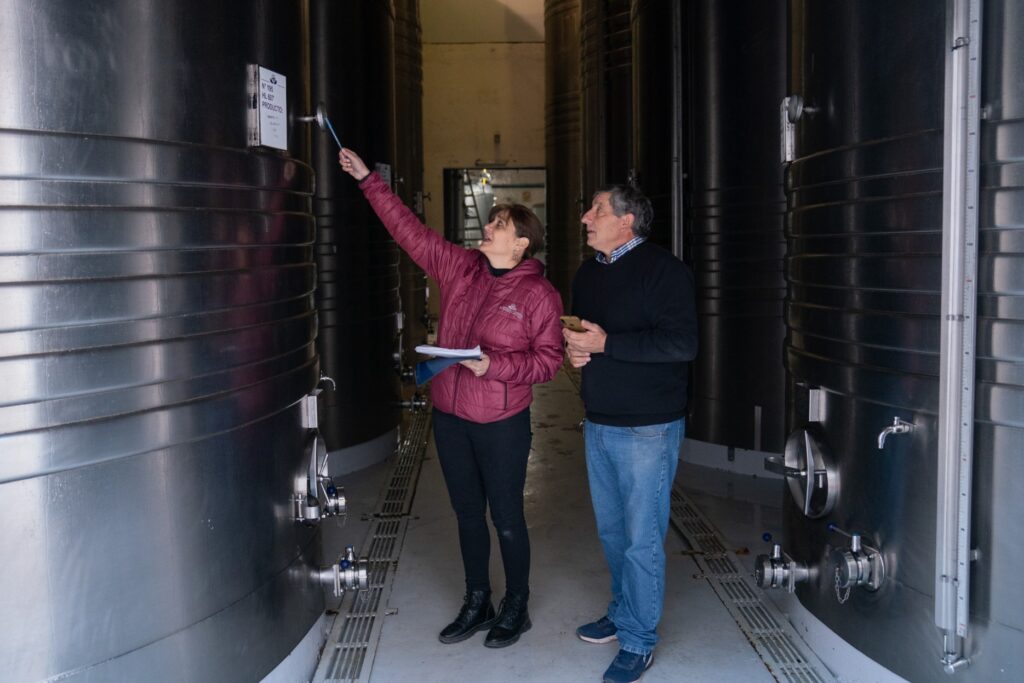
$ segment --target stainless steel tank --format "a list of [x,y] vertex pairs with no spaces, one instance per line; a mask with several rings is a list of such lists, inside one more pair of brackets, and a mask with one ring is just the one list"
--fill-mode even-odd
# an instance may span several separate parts
[[594,192],[600,187],[613,183],[627,182],[632,162],[632,41],[630,17],[630,0],[581,0],[580,58],[581,80],[582,197],[585,206],[589,205]]
[[[396,190],[406,204],[424,220],[423,196],[424,186],[422,103],[423,96],[422,35],[419,0],[397,0],[395,10],[395,48]],[[416,359],[415,346],[426,343],[428,328],[427,287],[425,274],[403,251],[400,256],[400,294],[403,320],[402,343],[405,365],[413,364]]]
[[787,38],[787,3],[783,0],[747,0],[725,4],[708,0],[689,4],[686,29],[689,58],[689,106],[683,122],[691,147],[688,155],[687,230],[695,279],[701,350],[694,362],[693,395],[686,436],[711,443],[760,451],[781,452],[784,440],[785,385],[782,355],[785,326],[783,320],[785,238],[783,232],[785,202],[778,136],[779,104],[786,93]]
[[[287,114],[303,114],[309,83],[303,71],[302,3],[126,0],[115,2],[9,0],[0,9],[0,83],[5,94],[0,103],[0,435],[0,657],[4,680],[253,681],[267,675],[313,627],[323,610],[322,590],[315,576],[321,546],[315,529],[294,524],[290,502],[296,479],[306,471],[307,432],[300,419],[300,400],[316,386],[312,188],[305,127],[288,125]],[[280,101],[288,150],[247,149],[248,68],[254,62],[287,78],[287,101]]]
[[[681,52],[676,50],[673,38],[680,30],[677,19],[681,0],[631,0],[632,43],[633,47],[632,82],[633,91],[632,144],[633,162],[629,180],[641,189],[651,201],[654,211],[649,241],[670,250],[679,245],[682,216],[676,205],[682,191],[678,168],[682,155],[673,147],[682,131],[681,110],[676,98],[681,88],[684,64]],[[676,252],[681,258],[682,254],[677,248]]]
[[[904,2],[793,2],[792,92],[802,97],[802,113],[794,106],[796,159],[787,172],[789,249],[786,364],[794,382],[809,390],[808,411],[794,410],[794,428],[811,419],[816,425],[796,436],[816,453],[816,467],[830,472],[819,480],[837,495],[831,511],[817,489],[808,515],[790,499],[786,512],[787,542],[794,559],[810,564],[816,576],[796,591],[803,604],[836,633],[891,670],[913,681],[953,680],[941,669],[942,642],[934,620],[938,393],[942,230],[943,118],[946,8],[943,3],[920,0]],[[1021,179],[1024,58],[1024,17],[1019,3],[984,2],[982,104],[987,117],[982,126],[978,307],[972,544],[979,552],[971,570],[971,615],[966,652],[972,663],[954,674],[956,681],[1017,681],[1024,666],[1024,593],[1016,576],[1024,558],[1017,528],[1024,511],[1020,490],[1024,477],[1024,375],[1020,372],[1024,335],[1020,278],[1024,207],[1024,183]],[[878,586],[841,589],[850,569],[832,553],[849,549],[850,540],[828,525],[861,535],[861,544],[877,549],[884,575]],[[912,432],[887,434],[883,449],[879,437],[896,418],[914,426]]]
[[582,237],[580,185],[581,181],[580,116],[580,0],[545,0],[545,129],[547,180],[547,275],[559,291],[568,311],[572,279],[579,265],[581,248],[585,241]]
[[[314,138],[313,161],[318,176],[314,207],[318,227],[317,248],[318,282],[316,299],[320,325],[318,342],[323,372],[335,381],[322,393],[320,422],[331,457],[330,472],[335,475],[376,462],[394,451],[400,417],[399,377],[400,341],[399,251],[353,180],[339,168],[337,143],[327,134]],[[394,5],[388,0],[349,2],[311,1],[313,100],[323,102],[342,143],[359,153],[371,169],[377,168],[393,181],[394,155],[393,126],[393,75]]]

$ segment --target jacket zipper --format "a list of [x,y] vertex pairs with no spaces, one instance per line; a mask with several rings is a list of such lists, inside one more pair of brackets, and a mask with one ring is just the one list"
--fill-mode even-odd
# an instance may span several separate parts
[[[492,278],[484,295],[481,299],[481,302],[464,339],[463,347],[468,346],[470,337],[477,321],[481,315],[484,305],[492,290],[498,278]],[[459,389],[461,385],[461,378],[464,374],[460,372],[457,376],[455,389],[453,395],[453,410],[457,410]],[[506,405],[507,403],[507,394],[506,396]]]

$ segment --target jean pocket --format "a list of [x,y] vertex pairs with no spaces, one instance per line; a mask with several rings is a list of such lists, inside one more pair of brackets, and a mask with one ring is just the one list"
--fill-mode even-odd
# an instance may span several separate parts
[[668,432],[668,424],[654,424],[656,425],[632,426],[628,428],[631,435],[639,437],[654,438],[664,438]]

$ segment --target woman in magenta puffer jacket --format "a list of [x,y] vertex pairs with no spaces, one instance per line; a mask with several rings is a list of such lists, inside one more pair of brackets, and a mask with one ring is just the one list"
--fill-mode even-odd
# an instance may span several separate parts
[[[530,549],[523,509],[523,493],[531,436],[529,406],[532,400],[532,384],[551,381],[562,362],[563,346],[559,317],[563,309],[557,291],[543,276],[543,264],[530,256],[543,247],[543,229],[536,215],[523,205],[498,205],[492,210],[479,250],[468,250],[448,242],[423,224],[349,148],[338,153],[341,167],[355,178],[387,230],[414,261],[439,283],[441,296],[438,346],[469,349],[479,344],[483,352],[480,360],[467,360],[443,370],[432,380],[433,426],[438,455],[457,521],[466,581],[466,596],[457,617],[438,634],[442,643],[461,642],[483,628],[489,629],[484,645],[500,648],[514,643],[531,625],[527,609]],[[488,568],[490,536],[484,513],[489,505],[497,533],[506,577],[506,594],[496,615],[492,602]]]

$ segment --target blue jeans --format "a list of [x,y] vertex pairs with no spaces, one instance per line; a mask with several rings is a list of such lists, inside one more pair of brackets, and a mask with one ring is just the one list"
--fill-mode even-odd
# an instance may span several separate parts
[[611,598],[607,614],[615,624],[621,649],[645,655],[653,650],[658,640],[656,630],[663,609],[665,574],[664,540],[667,530],[670,507],[670,494],[685,428],[683,418],[669,423],[636,427],[621,427],[596,424],[588,420],[585,424],[585,441],[589,483],[598,532],[611,576]]

